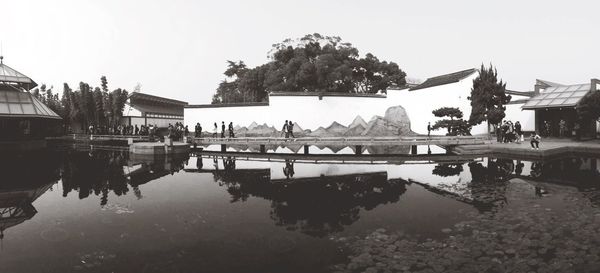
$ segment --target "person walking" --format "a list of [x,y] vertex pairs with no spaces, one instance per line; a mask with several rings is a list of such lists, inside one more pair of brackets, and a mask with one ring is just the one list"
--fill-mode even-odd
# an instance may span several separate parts
[[226,127],[224,121],[222,121],[221,130],[221,138],[225,138],[225,131]]
[[432,130],[432,127],[430,122],[428,122],[427,129],[428,133],[428,137],[430,137],[430,134]]
[[234,129],[233,124],[231,121],[228,126],[229,134],[229,138],[234,138]]
[[285,120],[284,124],[282,128],[282,131],[280,136],[283,136],[285,133],[285,138],[288,138],[288,120]]
[[211,137],[216,138],[217,138],[218,127],[216,121],[214,124],[213,132],[213,136]]
[[294,134],[293,133],[293,129],[294,125],[292,121],[290,120],[288,124],[288,131],[289,137],[294,138],[295,138]]
[[531,134],[530,139],[531,149],[534,150],[539,150],[539,145],[541,138],[537,133],[537,132]]
[[516,136],[516,143],[520,144],[521,143],[522,133],[522,127],[519,121],[516,121],[514,125]]

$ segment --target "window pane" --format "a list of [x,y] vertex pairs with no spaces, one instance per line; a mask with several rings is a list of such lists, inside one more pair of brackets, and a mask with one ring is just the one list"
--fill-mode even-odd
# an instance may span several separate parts
[[10,103],[9,105],[9,109],[11,114],[23,114],[22,108],[21,108],[20,104],[17,103],[17,104]]
[[23,104],[20,106],[22,106],[24,114],[36,114],[35,111],[35,110],[32,104]]
[[545,97],[548,98],[554,98],[558,97],[560,93],[552,93],[550,94],[549,94]]
[[22,102],[30,102],[31,100],[29,94],[28,94],[24,92],[22,92],[18,93],[18,95],[21,103]]
[[6,103],[0,103],[0,114],[6,114],[10,113],[9,111],[8,104]]
[[6,92],[7,98],[8,98],[8,102],[19,102],[18,96],[18,92]]
[[568,98],[565,102],[565,104],[570,105],[578,103],[581,98]]
[[560,93],[559,97],[564,98],[569,97],[573,94],[570,92],[563,92],[565,93]]

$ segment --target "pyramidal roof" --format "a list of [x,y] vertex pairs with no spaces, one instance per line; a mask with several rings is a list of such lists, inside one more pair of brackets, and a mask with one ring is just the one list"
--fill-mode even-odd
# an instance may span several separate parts
[[4,57],[0,56],[0,82],[18,84],[23,84],[27,85],[27,90],[33,88],[37,85],[32,79],[25,75],[19,72],[3,63],[3,58]]

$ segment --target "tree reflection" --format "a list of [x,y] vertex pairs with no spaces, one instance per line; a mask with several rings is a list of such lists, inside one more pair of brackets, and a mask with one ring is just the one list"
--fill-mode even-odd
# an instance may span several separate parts
[[[183,169],[187,156],[173,157],[167,157],[163,156],[138,159],[132,159],[127,151],[92,151],[88,152],[78,151],[69,151],[63,162],[62,176],[63,194],[65,197],[72,191],[77,191],[80,199],[84,199],[92,195],[100,196],[100,205],[105,206],[108,202],[108,196],[111,191],[117,196],[126,195],[129,191],[131,186],[135,195],[139,200],[143,196],[139,186],[148,182]],[[126,173],[124,166],[128,166],[128,164],[133,164],[139,167],[137,169]]]
[[461,163],[441,163],[437,165],[436,165],[432,171],[432,174],[437,175],[443,177],[456,176],[463,172],[463,164]]
[[214,178],[220,185],[225,186],[232,197],[232,202],[244,201],[250,196],[260,197],[271,201],[271,210],[270,215],[277,225],[285,227],[289,230],[297,230],[308,235],[320,237],[336,232],[342,231],[344,227],[353,223],[359,219],[359,213],[361,209],[370,210],[382,204],[398,202],[399,198],[406,190],[404,181],[398,180],[388,180],[386,172],[367,173],[301,178],[294,178],[293,161],[286,160],[284,169],[285,179],[271,180],[270,175],[270,169],[238,170],[231,168],[213,171]]

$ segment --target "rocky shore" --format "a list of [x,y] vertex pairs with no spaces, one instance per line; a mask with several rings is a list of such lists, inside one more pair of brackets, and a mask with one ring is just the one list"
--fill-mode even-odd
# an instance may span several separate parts
[[459,222],[451,226],[441,229],[436,239],[422,237],[416,234],[407,234],[401,230],[392,230],[378,229],[360,238],[346,238],[340,237],[330,238],[346,246],[351,252],[346,263],[333,266],[332,272],[364,272],[368,273],[385,272],[567,272],[600,272],[600,224],[600,210],[598,206],[600,195],[597,189],[578,189],[570,187],[536,183],[514,178],[506,187],[501,187],[504,192],[505,200],[491,211],[480,213],[467,213],[468,220]]

